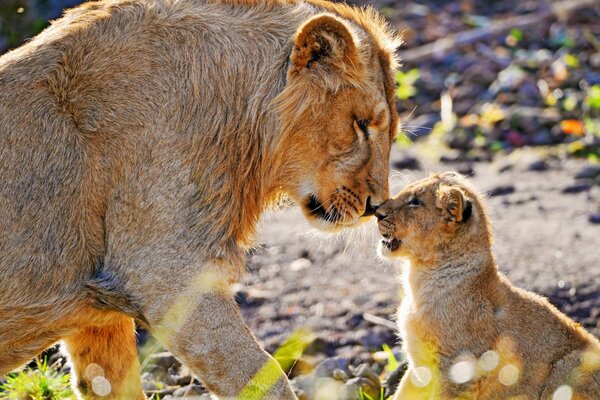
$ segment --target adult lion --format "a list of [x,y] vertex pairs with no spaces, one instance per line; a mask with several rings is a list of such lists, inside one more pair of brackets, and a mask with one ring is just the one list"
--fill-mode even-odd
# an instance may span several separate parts
[[30,42],[0,59],[0,372],[4,375],[60,339],[66,343],[79,393],[84,398],[142,399],[132,316],[142,322],[216,394],[223,397],[295,399],[284,374],[258,344],[240,316],[228,288],[244,272],[244,257],[260,214],[284,194],[290,196],[316,226],[326,230],[355,225],[388,197],[388,156],[397,125],[393,77],[395,40],[375,12],[317,0],[265,1],[129,0],[93,2],[74,9]]

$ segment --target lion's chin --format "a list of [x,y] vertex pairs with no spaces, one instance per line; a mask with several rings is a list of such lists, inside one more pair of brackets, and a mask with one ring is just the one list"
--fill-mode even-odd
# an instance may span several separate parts
[[352,228],[360,225],[369,218],[355,218],[350,221],[346,220],[342,220],[332,221],[316,216],[305,210],[303,210],[306,218],[310,225],[320,231],[328,233],[336,233],[348,228]]

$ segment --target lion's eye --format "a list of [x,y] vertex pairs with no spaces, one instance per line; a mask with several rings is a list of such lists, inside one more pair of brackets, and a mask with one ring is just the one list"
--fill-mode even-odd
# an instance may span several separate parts
[[369,137],[369,132],[368,128],[370,124],[370,122],[368,119],[365,119],[361,120],[357,120],[356,122],[360,129],[363,133],[365,137],[365,139],[368,139]]
[[414,197],[411,197],[407,203],[407,205],[410,207],[418,207],[423,205],[423,203],[418,198]]

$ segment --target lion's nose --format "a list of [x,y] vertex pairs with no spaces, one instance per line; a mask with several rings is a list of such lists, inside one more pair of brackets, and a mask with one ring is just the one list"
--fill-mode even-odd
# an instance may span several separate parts
[[376,211],[379,206],[380,205],[372,205],[371,203],[371,199],[370,195],[367,199],[365,209],[363,216],[369,216],[376,215]]

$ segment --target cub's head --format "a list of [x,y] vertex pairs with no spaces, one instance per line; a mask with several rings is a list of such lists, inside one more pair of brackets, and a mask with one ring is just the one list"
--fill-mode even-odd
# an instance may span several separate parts
[[388,196],[389,153],[397,128],[394,73],[395,63],[393,53],[398,42],[388,31],[384,23],[371,11],[354,9],[348,6],[331,4],[332,11],[314,16],[303,23],[296,32],[288,70],[286,87],[276,100],[282,129],[279,147],[283,164],[281,189],[289,194],[293,200],[301,206],[306,217],[314,226],[329,231],[356,224],[370,215]]
[[465,178],[454,172],[436,174],[407,186],[395,197],[385,202],[376,212],[379,223],[379,229],[384,238],[380,244],[380,254],[389,257],[406,257],[420,261],[439,262],[446,258],[483,250],[491,246],[492,239],[486,211],[480,196]]

